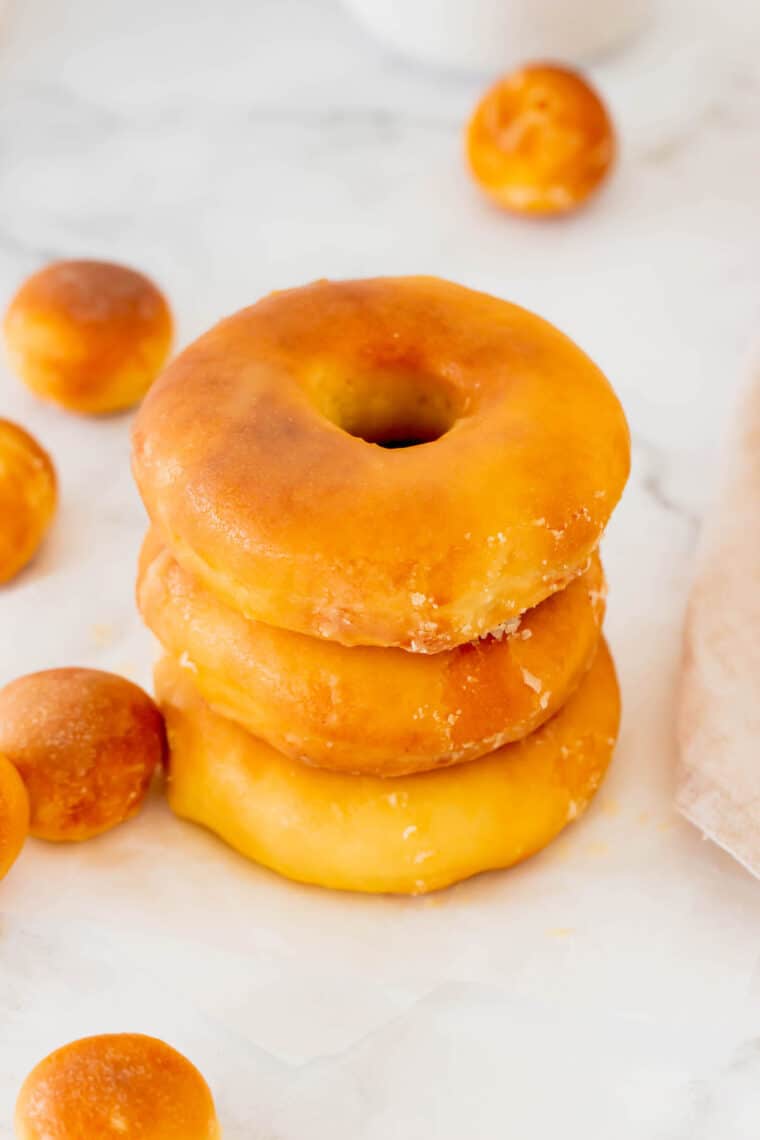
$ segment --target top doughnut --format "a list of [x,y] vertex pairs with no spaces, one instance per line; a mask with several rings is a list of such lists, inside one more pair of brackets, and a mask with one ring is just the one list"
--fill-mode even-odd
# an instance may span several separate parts
[[148,512],[180,564],[246,617],[344,643],[395,646],[422,652],[439,652],[495,630],[559,589],[584,568],[623,489],[629,471],[629,434],[622,408],[603,374],[571,341],[549,324],[517,306],[436,278],[411,277],[316,283],[272,295],[218,324],[175,359],[146,397],[135,423],[133,457],[136,478]]

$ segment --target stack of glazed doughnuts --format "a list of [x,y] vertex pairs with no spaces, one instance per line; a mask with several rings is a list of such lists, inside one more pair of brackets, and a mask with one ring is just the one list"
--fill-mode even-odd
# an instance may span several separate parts
[[168,794],[174,812],[207,826],[246,855],[292,878],[338,889],[422,894],[487,869],[509,866],[543,847],[588,804],[610,761],[619,723],[618,683],[601,632],[606,584],[596,548],[629,473],[629,435],[622,409],[605,377],[572,342],[540,318],[503,301],[431,277],[318,283],[272,295],[215,326],[177,358],[149,392],[134,427],[134,471],[151,523],[139,563],[138,598],[141,613],[165,649],[155,680],[169,735]]

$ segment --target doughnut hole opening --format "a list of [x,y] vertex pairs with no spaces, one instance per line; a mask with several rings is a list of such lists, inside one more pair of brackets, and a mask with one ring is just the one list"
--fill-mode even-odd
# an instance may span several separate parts
[[325,418],[351,436],[388,449],[402,449],[433,442],[446,435],[463,413],[461,397],[437,377],[395,371],[348,377],[331,388],[323,384],[313,386],[314,403]]

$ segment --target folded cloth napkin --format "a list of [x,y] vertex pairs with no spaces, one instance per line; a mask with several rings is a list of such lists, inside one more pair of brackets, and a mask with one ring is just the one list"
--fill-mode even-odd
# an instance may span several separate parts
[[741,404],[739,419],[731,441],[726,478],[715,509],[709,515],[702,534],[695,579],[687,614],[678,724],[680,755],[676,801],[677,808],[708,837],[720,845],[760,878],[760,374]]

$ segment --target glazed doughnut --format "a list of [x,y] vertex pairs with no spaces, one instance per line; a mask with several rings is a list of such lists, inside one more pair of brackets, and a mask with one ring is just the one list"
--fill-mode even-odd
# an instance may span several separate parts
[[135,685],[120,676],[89,669],[67,668],[27,675],[0,689],[0,750],[18,770],[26,786],[31,806],[31,835],[53,841],[81,841],[102,833],[136,814],[142,804],[154,772],[164,758],[165,736],[162,718],[152,699]]
[[29,801],[24,785],[16,769],[4,756],[0,754],[0,880],[7,874],[20,852],[28,833],[29,825]]
[[138,404],[166,362],[173,339],[173,320],[166,299],[153,282],[140,273],[120,265],[105,262],[81,260],[55,262],[28,278],[14,297],[6,313],[4,325],[6,344],[11,366],[29,388],[39,396],[71,411],[88,414],[108,414]]
[[221,1135],[211,1091],[199,1071],[186,1057],[156,1038],[135,1034],[111,1034],[81,1039],[56,1050],[36,1066],[22,1086],[15,1109],[15,1130],[18,1140],[155,1140],[220,1140]]
[[468,163],[478,185],[497,204],[516,213],[542,215],[567,213],[583,205],[607,178],[614,162],[616,147],[614,127],[601,97],[578,72],[556,65],[541,64],[524,67],[493,84],[478,105],[468,126],[466,142]]
[[33,558],[50,526],[57,504],[57,479],[52,460],[32,436],[19,426],[4,419],[0,419],[0,545],[0,585],[17,575]]
[[168,798],[174,813],[208,827],[244,855],[288,877],[332,888],[370,892],[421,893],[440,888],[485,870],[509,866],[540,850],[583,810],[600,783],[611,758],[619,723],[619,695],[612,659],[603,643],[586,678],[560,712],[532,735],[471,763],[422,774],[384,779],[322,771],[287,758],[205,706],[184,670],[166,657],[159,664],[156,676],[157,695],[166,717],[169,740]]
[[513,305],[432,277],[318,283],[272,295],[217,325],[176,359],[147,396],[134,426],[134,471],[149,514],[178,562],[233,608],[254,620],[351,645],[396,646],[422,652],[439,652],[496,630],[567,584],[585,566],[623,489],[629,467],[629,434],[621,406],[603,375],[574,344],[545,321]]
[[280,751],[329,769],[381,775],[407,774],[472,759],[530,733],[558,710],[585,673],[596,650],[604,610],[605,580],[596,554],[589,569],[565,589],[526,613],[514,634],[481,640],[436,655],[414,654],[393,648],[349,647],[248,621],[225,605],[182,569],[151,533],[143,549],[138,580],[138,603],[146,622],[168,653],[191,671],[194,685],[215,711],[234,720]]

